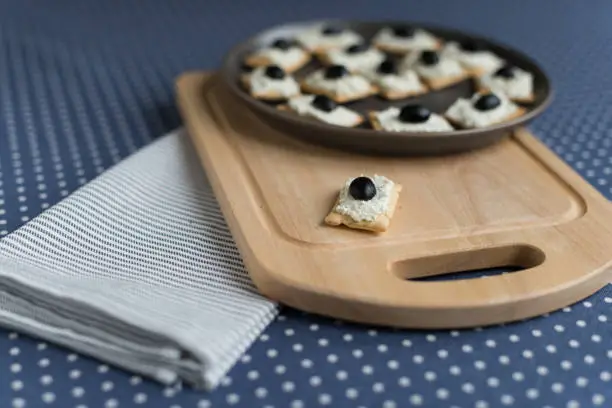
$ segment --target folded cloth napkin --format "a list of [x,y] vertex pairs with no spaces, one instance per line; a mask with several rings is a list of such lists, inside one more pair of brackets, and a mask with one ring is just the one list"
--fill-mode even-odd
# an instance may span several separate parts
[[184,132],[179,130],[163,137],[122,162],[0,241],[0,325],[35,335],[165,383],[171,383],[181,379],[197,387],[213,388],[276,315],[277,305],[259,295],[249,278],[206,178]]

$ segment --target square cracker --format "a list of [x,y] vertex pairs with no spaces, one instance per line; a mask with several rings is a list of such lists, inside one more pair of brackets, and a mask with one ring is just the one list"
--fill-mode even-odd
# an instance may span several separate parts
[[337,103],[344,103],[358,100],[363,99],[378,93],[378,89],[375,85],[370,85],[370,88],[365,92],[359,94],[345,95],[347,94],[341,95],[332,91],[328,91],[311,86],[308,85],[303,82],[301,85],[302,91],[306,93],[325,95]]
[[[533,103],[535,99],[535,94],[533,92],[527,97],[521,98],[511,97],[507,96],[507,98],[513,101],[518,103],[522,103],[526,104]],[[485,93],[494,92],[490,87],[479,85],[477,89],[478,94],[479,93]]]
[[249,92],[250,95],[257,99],[268,101],[278,101],[285,100],[292,96],[296,96],[299,95],[299,92],[294,95],[288,97],[276,92],[258,93],[254,93],[250,85],[249,79],[249,75],[246,74],[241,77],[241,83],[245,89]]
[[[373,129],[376,130],[381,131],[385,131],[380,122],[376,116],[376,111],[370,111],[368,114],[368,118]],[[436,135],[433,133],[432,131],[432,135]]]
[[[310,47],[305,44],[301,44],[304,49],[308,51],[315,56],[320,56],[334,50],[338,50],[342,49],[346,47],[346,45],[331,45],[333,44],[324,45],[320,44],[316,45]],[[299,39],[297,43],[300,43]]]
[[[334,64],[329,57],[329,52],[332,51],[336,51],[334,50],[328,50],[330,51],[315,53],[314,56],[325,66],[329,66],[334,65]],[[361,69],[357,68],[350,69],[348,66],[345,66],[350,73],[354,74],[359,75],[363,74],[366,69],[362,68]]]
[[[496,122],[490,124],[487,126],[492,126],[497,125],[502,123],[519,117],[526,113],[526,109],[522,107],[518,107],[517,111],[510,115]],[[473,129],[464,125],[464,124],[445,115],[443,116],[454,126],[459,129]]]
[[[282,111],[291,112],[297,114],[290,106],[285,104],[277,105],[277,109]],[[324,123],[335,126],[340,126],[342,125],[338,125],[331,123],[323,121],[313,116],[309,115],[304,115],[303,117],[322,123]],[[360,125],[364,122],[365,119],[360,115],[359,116],[359,120],[355,121],[350,127],[356,127]]]
[[[378,42],[373,45],[380,50],[386,53],[400,55],[404,55],[412,52],[416,50],[420,51],[420,49],[407,49],[404,47],[398,46],[391,44],[386,44]],[[443,44],[441,40],[437,39],[437,43],[435,46],[425,49],[428,50],[440,50]]]
[[470,77],[477,78],[481,77],[495,71],[495,70],[491,71],[481,67],[468,67],[464,66],[464,68]]
[[[264,56],[258,55],[250,55],[245,60],[246,65],[253,67],[258,67],[270,65],[275,63],[269,58]],[[307,52],[304,52],[303,57],[301,60],[290,66],[286,67],[280,67],[287,73],[292,73],[300,69],[310,61],[311,57]]]
[[390,225],[391,220],[393,217],[398,203],[399,195],[402,189],[401,184],[394,184],[389,203],[389,208],[386,214],[381,214],[373,221],[355,221],[350,216],[338,213],[333,210],[338,203],[339,197],[336,200],[330,213],[325,218],[325,224],[332,226],[338,226],[343,225],[349,228],[364,230],[380,233],[387,231]]
[[415,91],[403,92],[395,90],[384,90],[380,89],[379,92],[380,96],[388,100],[395,100],[408,98],[426,94],[428,91],[427,87],[424,84],[420,91]]
[[438,90],[455,84],[469,78],[470,76],[466,71],[460,75],[450,77],[434,78],[428,78],[422,77],[423,82],[432,90]]

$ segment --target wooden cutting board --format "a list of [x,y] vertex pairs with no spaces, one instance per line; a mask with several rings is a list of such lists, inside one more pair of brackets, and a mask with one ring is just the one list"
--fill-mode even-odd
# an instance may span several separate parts
[[[207,73],[186,73],[177,82],[179,103],[186,125],[249,272],[261,293],[279,302],[307,311],[358,322],[415,328],[457,328],[507,322],[539,315],[565,306],[590,295],[612,279],[612,209],[607,200],[524,129],[492,147],[462,155],[430,158],[390,158],[351,154],[308,144],[291,138],[270,127],[230,95],[219,80]],[[403,185],[398,207],[388,232],[380,235],[323,224],[345,179],[363,174],[382,174]],[[514,266],[523,268],[516,272],[473,279],[433,281],[413,280],[425,276],[500,266]]]

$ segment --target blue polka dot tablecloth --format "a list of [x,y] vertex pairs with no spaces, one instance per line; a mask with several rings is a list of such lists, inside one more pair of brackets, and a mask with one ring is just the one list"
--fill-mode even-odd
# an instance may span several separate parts
[[[531,126],[541,140],[609,198],[612,192],[612,3],[601,0],[587,2],[565,1],[354,1],[348,2],[275,0],[218,2],[190,0],[54,1],[0,0],[0,235],[6,235],[155,138],[182,124],[174,102],[173,79],[184,70],[216,68],[227,48],[254,32],[284,21],[327,17],[407,19],[437,23],[486,35],[523,50],[538,60],[551,75],[556,95],[552,107]],[[284,309],[214,391],[208,393],[179,386],[164,387],[89,358],[17,333],[0,330],[0,407],[122,408],[131,407],[195,408],[217,407],[280,408],[321,407],[379,408],[407,407],[464,408],[526,407],[612,407],[612,291],[609,286],[588,299],[550,315],[514,324],[474,330],[425,332],[385,330],[352,325]]]

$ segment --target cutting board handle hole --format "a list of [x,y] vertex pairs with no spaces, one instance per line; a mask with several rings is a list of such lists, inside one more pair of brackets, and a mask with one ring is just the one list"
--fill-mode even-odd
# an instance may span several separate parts
[[403,279],[418,281],[469,279],[512,272],[516,272],[536,267],[544,262],[545,258],[544,252],[538,248],[528,245],[519,244],[506,246],[471,250],[403,260],[393,263],[391,269],[394,274]]

